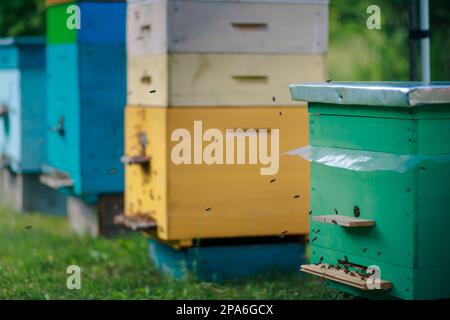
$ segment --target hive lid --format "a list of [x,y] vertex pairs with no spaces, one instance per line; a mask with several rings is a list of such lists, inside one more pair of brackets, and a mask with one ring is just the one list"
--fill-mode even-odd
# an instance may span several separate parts
[[12,37],[0,38],[0,46],[11,46],[30,45],[45,45],[45,37],[41,36],[21,36],[19,37]]
[[380,106],[403,107],[412,107],[427,104],[443,104],[450,103],[450,82],[433,82],[425,84],[418,82],[335,82],[331,83],[316,83],[294,84],[290,86],[292,100],[345,105],[367,105]]

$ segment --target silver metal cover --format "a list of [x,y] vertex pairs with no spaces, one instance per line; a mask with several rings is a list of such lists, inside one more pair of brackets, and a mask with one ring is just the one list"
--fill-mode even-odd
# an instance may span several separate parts
[[450,103],[450,82],[433,82],[425,84],[418,82],[336,82],[332,83],[316,83],[294,84],[290,86],[292,100],[311,102],[347,105],[367,105],[380,106],[403,107],[411,107],[428,104],[443,104]]

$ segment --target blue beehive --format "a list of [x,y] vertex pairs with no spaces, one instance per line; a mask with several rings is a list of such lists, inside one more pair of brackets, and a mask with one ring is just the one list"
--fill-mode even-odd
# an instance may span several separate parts
[[45,64],[45,39],[41,37],[0,38],[0,154],[3,165],[8,165],[14,172],[27,173],[39,172],[45,156]]
[[[119,160],[123,152],[123,109],[125,104],[126,86],[125,23],[125,3],[83,3],[81,10],[81,27],[76,37],[59,37],[56,42],[48,39],[47,54],[47,90],[48,100],[47,125],[50,129],[48,133],[48,168],[67,178],[71,183],[70,191],[77,196],[95,200],[99,194],[123,192],[123,167]],[[48,13],[48,28],[65,28],[65,20]],[[96,33],[107,26],[111,26],[111,31],[104,42],[104,37],[90,36],[89,32]],[[47,10],[58,10],[58,5]],[[53,34],[50,29],[47,34]]]

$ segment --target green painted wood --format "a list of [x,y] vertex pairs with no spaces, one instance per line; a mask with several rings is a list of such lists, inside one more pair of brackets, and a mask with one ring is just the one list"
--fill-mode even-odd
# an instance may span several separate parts
[[[361,218],[376,220],[376,226],[355,229],[311,221],[311,234],[312,262],[317,263],[322,256],[321,262],[335,264],[346,256],[349,262],[365,266],[378,265],[382,271],[381,279],[393,282],[393,288],[388,292],[363,291],[339,284],[332,284],[342,290],[370,298],[429,299],[450,298],[450,162],[427,161],[405,173],[386,171],[360,172],[331,167],[316,163],[311,163],[311,215],[337,214],[352,216],[356,205],[359,209]],[[347,148],[361,151],[362,156],[366,151],[412,154],[450,154],[450,104],[424,105],[407,108],[310,103],[310,144],[316,146]]]
[[450,153],[450,143],[448,142],[450,138],[450,115],[449,118],[443,119],[422,119],[418,120],[416,131],[417,131],[417,149],[418,153],[425,154],[433,154]]
[[416,172],[412,172],[404,174],[378,171],[370,172],[359,172],[331,167],[316,163],[311,163],[311,215],[335,215],[337,210],[339,215],[352,216],[356,205],[360,211],[360,218],[375,220],[375,227],[350,228],[310,220],[310,238],[312,244],[337,250],[350,254],[358,255],[412,268],[414,264],[413,258],[414,248],[414,221],[416,213],[416,190],[415,186],[416,178]]
[[417,241],[417,268],[442,267],[446,267],[450,273],[450,232],[449,228],[450,224],[450,165],[447,163],[437,163],[429,161],[423,164],[418,176],[418,204]]
[[402,119],[415,119],[415,113],[412,108],[403,108],[399,107],[395,108],[391,107],[380,107],[374,108],[373,106],[357,105],[351,105],[351,106],[331,104],[319,103],[310,103],[309,107],[309,111],[311,114],[326,115],[342,115],[368,117],[384,117]]
[[311,114],[309,117],[309,134],[310,144],[316,146],[323,146],[353,149],[359,149],[364,145],[364,150],[381,152],[404,153],[414,153],[415,144],[414,143],[415,130],[417,125],[414,120],[408,119],[382,118],[373,118],[357,116],[338,116],[321,114]]
[[77,39],[77,29],[68,29],[66,25],[67,18],[70,16],[66,11],[68,6],[75,4],[75,2],[70,2],[48,7],[46,12],[47,38],[47,44],[62,44],[75,43]]
[[328,146],[355,149],[359,149],[364,145],[364,150],[397,153],[420,153],[424,154],[445,153],[450,153],[450,144],[446,142],[450,136],[450,105],[442,106],[424,106],[409,109],[399,108],[360,106],[342,106],[322,104],[311,104],[309,120],[310,126],[310,144],[318,146]]

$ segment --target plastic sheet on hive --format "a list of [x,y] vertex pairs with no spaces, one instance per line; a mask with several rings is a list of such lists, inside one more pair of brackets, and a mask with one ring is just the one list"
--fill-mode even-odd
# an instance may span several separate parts
[[323,164],[328,166],[356,171],[394,171],[403,173],[417,167],[423,162],[428,161],[446,162],[450,161],[450,154],[399,154],[378,152],[340,148],[311,146],[309,145],[285,153],[282,155],[297,155],[309,161]]

